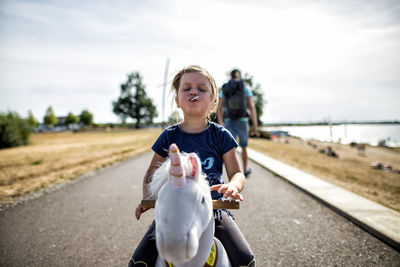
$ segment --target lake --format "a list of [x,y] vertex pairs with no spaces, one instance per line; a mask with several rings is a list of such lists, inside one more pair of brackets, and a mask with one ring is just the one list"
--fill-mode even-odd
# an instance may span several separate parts
[[382,140],[384,140],[386,146],[396,147],[400,145],[400,124],[342,124],[340,125],[332,125],[331,130],[328,125],[306,126],[288,126],[266,127],[262,127],[262,130],[271,131],[275,131],[279,130],[283,131],[287,131],[289,135],[298,137],[305,140],[312,139],[323,141],[328,141],[339,142],[343,144],[348,144],[352,142],[365,143],[372,145],[377,145]]

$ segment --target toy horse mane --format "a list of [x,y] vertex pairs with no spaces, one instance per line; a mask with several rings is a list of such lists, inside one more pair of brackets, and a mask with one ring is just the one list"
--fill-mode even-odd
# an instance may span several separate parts
[[[158,196],[158,193],[160,190],[170,178],[169,169],[171,165],[171,160],[169,156],[156,170],[153,174],[151,182],[147,186],[149,194],[148,199],[156,200]],[[197,159],[197,165],[198,165],[196,169],[195,174],[198,179],[196,179],[200,186],[202,190],[209,192],[209,185],[206,179],[206,175],[202,172],[201,166],[201,162],[197,155],[193,153],[189,154],[182,152],[178,152],[181,159],[183,169],[189,171],[187,170],[192,170],[192,166],[190,166],[189,155],[194,155]]]

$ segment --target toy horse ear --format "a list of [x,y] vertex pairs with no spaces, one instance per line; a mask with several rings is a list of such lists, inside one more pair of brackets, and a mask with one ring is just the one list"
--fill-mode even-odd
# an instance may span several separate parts
[[197,179],[199,175],[198,175],[200,172],[200,166],[198,156],[194,153],[190,153],[188,157],[188,167],[189,167],[187,172],[186,175],[188,177]]
[[170,180],[173,186],[177,188],[180,188],[186,185],[185,170],[184,170],[181,162],[181,158],[179,153],[179,149],[176,144],[172,144],[169,148],[169,153],[170,161],[169,172]]

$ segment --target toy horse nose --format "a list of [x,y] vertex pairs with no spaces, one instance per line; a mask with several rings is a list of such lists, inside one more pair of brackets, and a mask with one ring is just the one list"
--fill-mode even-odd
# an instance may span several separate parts
[[198,237],[193,236],[193,231],[191,231],[185,235],[174,235],[174,233],[164,233],[158,232],[156,233],[157,237],[157,241],[159,244],[157,247],[161,257],[171,262],[178,264],[186,262],[194,257],[198,249]]

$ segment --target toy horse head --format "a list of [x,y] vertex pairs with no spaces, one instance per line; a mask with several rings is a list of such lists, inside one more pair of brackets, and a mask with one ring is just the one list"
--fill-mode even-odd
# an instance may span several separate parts
[[150,191],[155,194],[155,188],[159,187],[155,209],[156,233],[156,242],[158,251],[161,257],[166,260],[177,264],[186,262],[192,259],[198,253],[199,247],[199,242],[205,232],[212,237],[214,229],[213,226],[213,220],[212,203],[208,183],[201,171],[201,161],[195,153],[186,154],[180,153],[178,147],[173,143],[169,149],[169,158],[161,167],[157,169],[153,176],[154,186],[150,185]]

